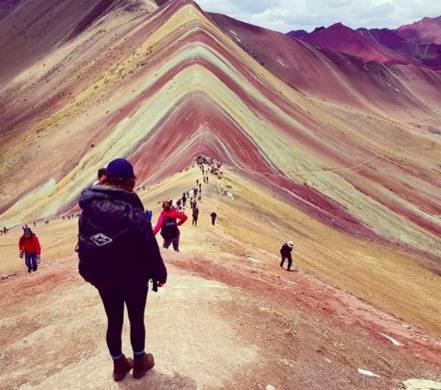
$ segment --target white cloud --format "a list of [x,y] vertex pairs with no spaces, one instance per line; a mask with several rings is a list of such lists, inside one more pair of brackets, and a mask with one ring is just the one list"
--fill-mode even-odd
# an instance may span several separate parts
[[336,22],[341,22],[353,28],[364,27],[386,27],[393,28],[416,21],[426,16],[433,17],[441,15],[441,0],[435,0],[201,0],[197,0],[200,6],[206,11],[222,13],[240,20],[268,28],[285,32],[296,29],[302,29],[311,30],[318,26],[328,26]]

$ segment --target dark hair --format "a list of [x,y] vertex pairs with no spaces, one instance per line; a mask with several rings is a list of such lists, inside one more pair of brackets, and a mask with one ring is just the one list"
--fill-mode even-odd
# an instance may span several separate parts
[[129,184],[133,183],[134,179],[130,179],[119,177],[110,176],[106,176],[105,181],[105,183],[113,185],[122,185]]
[[130,179],[118,177],[110,176],[106,176],[103,184],[108,185],[119,188],[121,188],[127,191],[132,192],[135,185],[135,179]]
[[97,175],[98,179],[102,179],[101,178],[106,175],[106,168],[100,168],[98,171]]
[[173,204],[169,201],[164,201],[162,205],[163,209],[168,211],[169,210],[171,209],[172,205]]

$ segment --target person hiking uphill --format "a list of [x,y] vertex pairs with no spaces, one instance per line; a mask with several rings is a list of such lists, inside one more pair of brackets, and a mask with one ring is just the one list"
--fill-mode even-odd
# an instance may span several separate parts
[[[79,272],[83,278],[97,288],[108,320],[106,338],[108,348],[114,364],[113,379],[117,382],[122,381],[133,367],[133,377],[137,379],[142,378],[154,365],[154,355],[145,353],[145,332],[144,315],[148,290],[148,283],[151,278],[154,283],[154,291],[166,283],[167,272],[149,221],[145,214],[143,204],[134,191],[136,180],[131,163],[123,159],[116,159],[108,164],[105,182],[84,190],[80,196],[79,205],[82,210],[79,221],[79,230],[77,250],[79,259]],[[122,351],[122,334],[124,314],[124,306],[126,306],[130,323],[130,338],[134,359],[126,358]]]
[[283,245],[280,250],[281,258],[281,260],[280,267],[283,268],[285,261],[288,260],[288,263],[287,270],[290,271],[293,263],[292,256],[291,252],[292,254],[293,247],[294,245],[292,241],[289,241]]
[[217,216],[216,212],[212,212],[210,215],[212,221],[212,225],[215,226]]
[[182,201],[182,203],[184,207],[186,206],[187,198],[186,193],[184,192],[181,199]]
[[192,216],[192,224],[193,226],[197,226],[199,214],[199,209],[200,208],[196,207],[193,209]]
[[177,252],[179,252],[180,231],[178,227],[182,225],[186,221],[188,217],[184,213],[179,211],[172,207],[172,203],[168,201],[163,202],[163,209],[160,215],[156,225],[153,231],[155,235],[161,230],[161,236],[164,238],[163,247],[167,249],[173,244],[173,249]]
[[25,226],[23,229],[23,235],[20,237],[18,247],[19,245],[19,257],[23,259],[23,256],[29,273],[37,271],[38,265],[40,263],[41,249],[40,244],[38,238],[32,231],[29,227]]

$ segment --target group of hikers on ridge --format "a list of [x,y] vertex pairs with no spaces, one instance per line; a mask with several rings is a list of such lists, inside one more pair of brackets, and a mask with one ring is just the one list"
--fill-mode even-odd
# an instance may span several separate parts
[[[109,163],[105,171],[101,171],[102,175],[93,186],[84,190],[80,196],[79,205],[82,210],[79,221],[79,229],[77,250],[79,259],[79,272],[84,279],[96,287],[103,304],[108,321],[106,339],[109,352],[114,362],[113,377],[114,381],[122,381],[129,371],[133,370],[134,379],[142,378],[154,365],[153,355],[145,352],[145,332],[144,315],[149,281],[153,280],[153,292],[163,286],[167,280],[167,272],[155,236],[160,231],[164,241],[163,248],[169,248],[172,244],[175,251],[179,251],[180,227],[187,220],[187,216],[173,206],[171,201],[163,202],[162,211],[153,230],[151,222],[152,213],[144,210],[142,202],[134,191],[136,180],[132,164],[124,159],[116,159]],[[130,337],[134,358],[126,358],[122,351],[122,331],[125,305],[127,307],[130,324]]]
[[[146,211],[135,190],[136,178],[132,164],[124,159],[117,159],[110,162],[105,169],[100,170],[98,179],[93,185],[82,192],[79,201],[80,210],[77,251],[79,260],[78,268],[80,275],[97,289],[107,318],[106,344],[113,362],[113,379],[118,382],[123,380],[130,371],[135,379],[142,378],[155,365],[153,354],[145,352],[145,342],[146,336],[144,315],[150,281],[155,292],[167,283],[167,271],[155,236],[160,232],[164,240],[163,247],[168,248],[172,245],[175,251],[179,251],[180,237],[179,227],[188,219],[184,212],[177,209],[170,200],[163,202],[161,212],[154,229],[151,222],[152,212]],[[19,255],[24,259],[29,272],[36,272],[40,260],[41,252],[39,240],[29,227],[25,226],[19,242]],[[122,332],[125,306],[127,308],[130,325],[130,339],[134,358],[125,357],[122,350]],[[288,261],[287,271],[292,271],[292,262],[293,241],[287,241],[280,250],[281,258],[280,268]],[[216,222],[217,214],[213,211],[210,216],[213,226]],[[194,221],[194,209],[198,210],[197,205],[192,208]]]

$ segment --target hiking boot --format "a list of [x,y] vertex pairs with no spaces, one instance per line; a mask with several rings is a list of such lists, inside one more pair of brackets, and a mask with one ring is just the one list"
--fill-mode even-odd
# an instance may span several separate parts
[[134,362],[133,373],[133,378],[135,379],[139,379],[145,376],[146,372],[153,368],[154,364],[154,359],[152,354],[148,353],[143,356],[145,357],[140,359],[136,359]]
[[116,360],[114,360],[114,365],[113,378],[115,382],[119,382],[123,380],[127,374],[133,367],[134,364],[132,359],[130,358],[127,359],[124,355],[122,357]]

